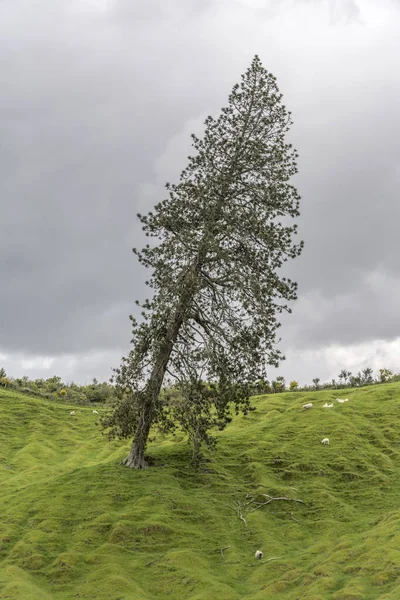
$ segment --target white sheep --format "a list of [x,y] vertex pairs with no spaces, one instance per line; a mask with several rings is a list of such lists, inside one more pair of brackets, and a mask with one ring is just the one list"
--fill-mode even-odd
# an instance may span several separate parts
[[323,408],[331,408],[333,407],[333,403],[329,404],[330,403],[325,403],[323,406]]
[[93,412],[92,410],[93,414],[99,414],[97,410],[93,410]]
[[303,405],[303,409],[311,409],[313,406],[313,404],[311,403],[307,403]]
[[255,553],[255,558],[258,559],[262,559],[263,557],[263,552],[259,550],[258,549]]
[[336,401],[339,403],[349,402],[348,401],[347,397],[346,399],[344,399],[336,398]]
[[321,443],[324,445],[329,445],[329,438],[325,438],[321,440]]
[[72,411],[71,410],[70,415],[74,416],[72,415],[75,415],[75,411]]

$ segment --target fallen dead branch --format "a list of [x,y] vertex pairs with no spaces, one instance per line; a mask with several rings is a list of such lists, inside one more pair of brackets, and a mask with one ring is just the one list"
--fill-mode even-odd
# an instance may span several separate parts
[[[237,501],[237,508],[227,505],[230,509],[235,511],[239,519],[242,520],[246,528],[248,527],[247,521],[244,514],[253,512],[276,501],[291,502],[299,503],[305,505],[306,503],[302,500],[298,498],[293,498],[285,496],[279,496],[275,497],[264,493],[260,493],[256,494],[247,494],[243,506],[238,498]],[[299,520],[295,518],[293,512],[288,512],[291,518],[300,525],[303,525]]]
[[304,504],[306,503],[303,500],[294,498],[284,497],[273,497],[267,494],[259,493],[258,497],[266,498],[266,501],[258,502],[255,497],[249,494],[245,497],[249,499],[249,500],[245,506],[256,505],[248,509],[248,512],[252,512],[275,501],[283,501],[294,502]]
[[247,527],[247,522],[243,515],[241,511],[241,506],[239,500],[237,501],[238,505],[238,514],[239,518],[243,521],[246,527]]
[[230,545],[225,547],[224,547],[220,549],[220,552],[223,560],[225,560],[224,551],[225,550],[231,547]]
[[236,513],[239,518],[239,519],[243,521],[246,527],[247,527],[247,522],[245,518],[243,516],[241,506],[239,500],[237,500],[237,507],[233,507],[229,505],[225,505]]
[[302,525],[302,524],[299,520],[295,518],[292,512],[289,513],[292,519],[299,524]]
[[256,561],[248,564],[247,566],[252,566],[260,564],[264,564],[269,562],[273,560],[278,560],[282,558],[283,557],[271,557],[271,558],[264,560],[260,561]]
[[145,566],[146,566],[146,567],[151,565],[157,562],[162,560],[165,556],[165,555],[162,556],[157,558],[151,561],[147,562]]

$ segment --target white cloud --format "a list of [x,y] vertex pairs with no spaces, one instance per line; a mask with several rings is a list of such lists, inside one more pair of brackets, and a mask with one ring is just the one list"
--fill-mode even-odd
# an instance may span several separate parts
[[288,348],[286,352],[286,361],[282,362],[280,368],[270,371],[270,379],[274,378],[280,374],[284,375],[287,381],[296,380],[303,384],[311,384],[313,378],[318,377],[324,382],[329,382],[333,379],[337,379],[341,369],[347,369],[354,375],[359,371],[370,366],[374,371],[376,377],[380,368],[388,368],[397,373],[400,372],[400,337],[389,342],[385,340],[375,340],[369,343],[365,343],[348,346],[333,345],[329,347],[323,347],[311,350],[293,349]]
[[[302,384],[311,384],[314,377],[319,377],[322,382],[329,382],[333,378],[337,379],[339,372],[345,368],[354,374],[366,367],[372,367],[376,376],[380,368],[388,368],[395,372],[400,372],[400,337],[391,341],[381,340],[375,340],[371,342],[346,346],[340,345],[334,345],[307,350],[288,347],[285,352],[286,360],[282,362],[278,369],[270,368],[268,375],[269,379],[273,379],[278,375],[283,375],[288,382],[293,379],[298,381]],[[108,381],[112,373],[112,367],[119,367],[122,352],[117,351],[109,352],[105,351],[82,354],[54,356],[28,356],[21,354],[0,354],[0,367],[4,368],[9,376],[20,377],[27,375],[30,379],[41,378],[48,378],[58,374],[66,382],[74,381],[80,384],[89,383],[94,377],[100,381]]]
[[0,367],[4,368],[8,376],[16,378],[26,375],[30,379],[42,378],[46,379],[56,375],[60,376],[64,382],[69,383],[73,381],[80,384],[90,383],[94,377],[100,381],[108,381],[112,374],[112,367],[118,367],[122,355],[119,351],[107,352],[93,352],[85,354],[81,354],[53,356],[31,356],[20,353],[12,353],[0,355]]

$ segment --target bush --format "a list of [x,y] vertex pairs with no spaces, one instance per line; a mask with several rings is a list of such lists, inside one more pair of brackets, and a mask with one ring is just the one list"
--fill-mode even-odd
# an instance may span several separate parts
[[384,368],[380,369],[379,370],[380,378],[380,382],[383,383],[390,381],[393,376],[393,372],[391,370]]
[[98,383],[96,379],[94,379],[92,384],[84,387],[83,389],[86,399],[90,402],[95,403],[103,403],[110,402],[114,397],[114,388],[109,384],[105,382],[103,383]]
[[13,382],[5,376],[2,376],[0,380],[0,384],[5,387],[8,387],[12,386]]

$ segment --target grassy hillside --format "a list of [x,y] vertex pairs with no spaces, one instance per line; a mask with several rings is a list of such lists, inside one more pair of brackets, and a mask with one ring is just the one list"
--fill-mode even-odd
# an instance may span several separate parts
[[[339,392],[350,402],[323,410],[322,405],[339,395],[331,390],[306,394],[290,393],[255,398],[256,411],[245,417],[240,417],[220,436],[218,451],[198,474],[187,467],[188,449],[183,437],[154,438],[149,448],[156,466],[140,473],[118,465],[129,445],[120,442],[108,443],[94,425],[96,417],[88,407],[75,407],[75,418],[68,413],[73,408],[0,390],[0,598],[37,600],[58,599],[111,599],[234,600],[238,599],[311,600],[399,600],[400,593],[400,383]],[[260,494],[290,498],[260,506],[269,498]],[[309,400],[315,404],[311,411],[302,411],[301,405]],[[264,561],[255,561],[254,553],[258,548],[264,552]],[[329,447],[320,444],[324,436],[331,438]]]

